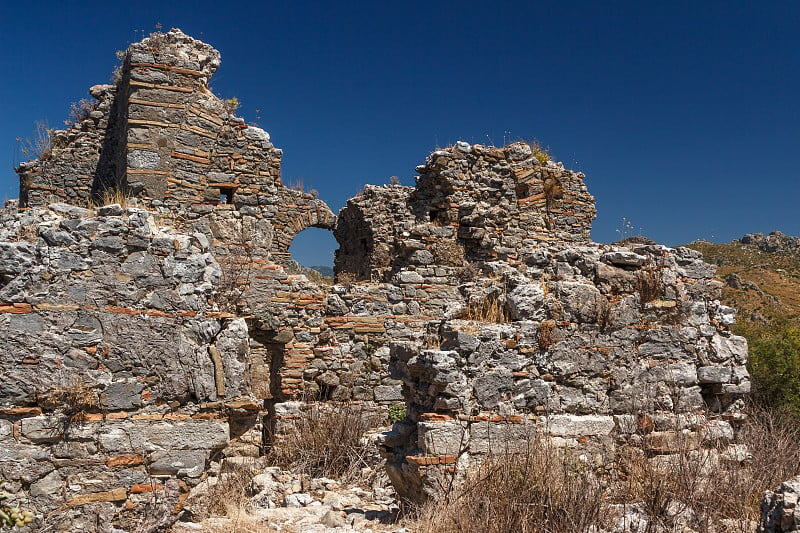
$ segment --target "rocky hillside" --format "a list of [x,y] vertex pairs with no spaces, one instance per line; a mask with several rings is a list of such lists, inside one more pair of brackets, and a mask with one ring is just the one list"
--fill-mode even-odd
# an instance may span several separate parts
[[748,234],[739,239],[723,244],[718,244],[705,241],[695,241],[686,246],[702,253],[706,262],[718,265],[717,276],[726,282],[722,295],[725,304],[738,309],[740,323],[762,324],[772,323],[781,318],[796,320],[800,317],[800,238],[786,235],[776,231],[766,236],[762,234]]

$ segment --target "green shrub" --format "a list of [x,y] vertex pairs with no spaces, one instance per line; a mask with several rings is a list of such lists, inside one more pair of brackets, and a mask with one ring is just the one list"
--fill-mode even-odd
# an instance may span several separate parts
[[388,421],[393,424],[393,423],[401,421],[405,419],[407,414],[406,408],[404,404],[400,403],[389,406],[388,411]]
[[771,407],[777,410],[785,410],[800,415],[800,327],[789,324],[779,324],[774,326],[747,329],[741,332],[749,339],[749,369],[753,385],[753,395],[756,401],[762,405]]

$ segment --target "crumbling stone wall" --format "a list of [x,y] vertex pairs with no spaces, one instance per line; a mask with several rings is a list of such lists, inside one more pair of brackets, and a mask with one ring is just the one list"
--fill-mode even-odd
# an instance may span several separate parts
[[90,88],[89,93],[96,101],[93,106],[86,101],[76,105],[76,115],[70,118],[75,121],[66,131],[54,131],[50,140],[51,145],[38,159],[22,163],[16,170],[20,179],[20,201],[23,206],[39,206],[58,200],[68,201],[75,205],[86,206],[101,193],[102,189],[116,183],[124,170],[124,130],[127,93],[127,80],[122,77],[116,85],[96,85]]
[[[683,248],[671,249],[659,245],[624,247],[587,243],[579,245],[555,243],[531,249],[524,269],[497,263],[494,284],[503,288],[498,296],[508,315],[496,317],[495,322],[441,319],[436,347],[410,342],[391,343],[392,370],[403,382],[409,417],[384,436],[389,471],[396,488],[409,499],[420,499],[442,487],[449,474],[463,471],[489,453],[523,444],[534,433],[550,434],[561,444],[578,449],[596,467],[611,468],[616,446],[628,444],[654,455],[677,453],[679,446],[697,449],[711,445],[731,444],[726,453],[738,457],[732,441],[742,394],[749,392],[746,339],[730,334],[734,312],[715,299],[722,284],[711,279],[715,268],[703,262],[698,253]],[[485,278],[460,286],[467,294],[484,285]]]
[[352,274],[359,279],[386,280],[400,269],[423,271],[432,265],[439,267],[462,267],[467,262],[506,261],[513,264],[528,250],[542,242],[554,241],[587,242],[595,213],[594,200],[585,187],[582,174],[569,171],[553,161],[539,162],[530,145],[519,141],[501,149],[459,142],[449,149],[434,151],[417,170],[416,187],[367,187],[342,210],[336,233],[341,246],[336,255],[336,272]]
[[[176,499],[200,480],[213,453],[218,454],[242,433],[240,420],[249,429],[259,425],[256,415],[261,407],[249,397],[248,329],[242,318],[226,318],[208,303],[222,272],[210,252],[208,239],[202,234],[189,235],[158,224],[157,216],[144,210],[111,206],[93,212],[65,204],[53,204],[49,210],[34,209],[15,214],[12,205],[3,210],[0,228],[0,285],[1,363],[10,384],[0,391],[1,441],[0,476],[19,484],[39,513],[65,509],[58,519],[76,529],[94,530],[96,516],[122,511],[113,521],[121,527],[140,522],[143,506],[153,498],[154,479],[162,490],[167,479],[177,480]],[[261,434],[255,429],[234,444],[258,454]]]
[[798,505],[800,490],[800,478],[795,477],[782,483],[773,490],[767,490],[760,505],[761,521],[757,530],[758,533],[792,533],[800,531],[800,511]]
[[268,133],[235,116],[232,104],[216,97],[207,86],[220,64],[220,53],[214,48],[175,29],[165,34],[156,34],[128,47],[116,85],[98,85],[89,91],[98,101],[94,109],[66,131],[54,133],[53,148],[44,158],[19,166],[21,207],[43,206],[57,199],[85,207],[92,201],[98,203],[108,191],[116,191],[137,205],[172,215],[178,225],[202,227],[225,243],[231,243],[233,233],[245,234],[238,237],[279,261],[288,261],[290,244],[297,233],[311,226],[332,229],[336,218],[327,205],[309,193],[285,188],[280,177],[281,150],[273,146]]
[[[336,216],[313,195],[288,189],[280,182],[280,153],[263,130],[246,124],[208,90],[208,80],[220,64],[218,51],[175,30],[130,46],[118,85],[91,89],[101,101],[90,116],[56,137],[63,138],[48,156],[20,167],[22,208],[11,203],[0,214],[0,357],[10,385],[0,390],[0,475],[16,483],[16,490],[40,510],[61,509],[55,519],[91,530],[98,521],[128,530],[145,516],[145,503],[162,500],[161,516],[175,520],[174,508],[220,456],[263,454],[269,436],[297,413],[298,400],[360,401],[385,406],[405,401],[409,417],[384,436],[382,445],[394,484],[403,497],[418,500],[435,490],[445,476],[463,471],[498,446],[523,442],[533,431],[546,432],[599,466],[607,466],[617,446],[630,444],[651,454],[670,454],[678,440],[699,447],[733,437],[741,396],[749,390],[744,340],[729,333],[734,311],[719,305],[714,270],[693,251],[652,245],[610,246],[589,242],[594,203],[580,175],[554,162],[541,163],[525,142],[499,148],[463,143],[432,153],[420,167],[416,187],[368,186]],[[288,249],[295,234],[311,225],[332,229],[338,242],[335,286],[319,285],[288,269]],[[131,194],[129,205],[85,209],[85,200],[110,188]]]

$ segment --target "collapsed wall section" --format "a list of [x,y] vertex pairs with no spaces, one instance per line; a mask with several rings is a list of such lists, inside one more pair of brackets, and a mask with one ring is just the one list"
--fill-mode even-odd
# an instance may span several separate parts
[[114,85],[95,85],[88,91],[95,101],[82,100],[73,106],[71,125],[66,131],[47,131],[49,138],[41,141],[46,144],[38,147],[37,159],[21,163],[16,170],[20,180],[20,201],[23,206],[40,206],[55,201],[64,201],[85,207],[107,187],[114,187],[125,173],[125,131],[127,99],[127,80],[123,77]]

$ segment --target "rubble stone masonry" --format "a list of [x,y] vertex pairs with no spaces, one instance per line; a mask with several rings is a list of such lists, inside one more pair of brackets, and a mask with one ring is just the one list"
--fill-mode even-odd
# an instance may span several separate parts
[[[632,445],[651,455],[672,454],[678,441],[700,448],[711,440],[731,443],[740,417],[741,396],[749,391],[746,340],[729,333],[735,312],[719,303],[715,269],[692,250],[649,244],[605,245],[589,241],[595,208],[582,174],[569,171],[520,142],[501,148],[463,143],[433,152],[418,169],[416,186],[368,186],[335,216],[321,199],[283,186],[280,173],[281,152],[263,129],[248,125],[207,88],[221,58],[213,47],[175,30],[134,43],[126,52],[118,83],[89,90],[98,103],[67,130],[55,133],[52,151],[19,167],[20,199],[0,210],[0,357],[5,379],[0,391],[0,476],[33,508],[68,528],[134,530],[158,501],[163,515],[176,517],[183,499],[221,457],[259,456],[303,401],[357,401],[381,410],[404,402],[408,415],[380,440],[394,486],[407,499],[420,501],[439,487],[443,476],[463,471],[490,452],[523,444],[533,433],[548,434],[599,467],[608,467],[619,445]],[[338,243],[334,285],[312,283],[290,264],[288,251],[295,234],[311,226],[332,230]]]

